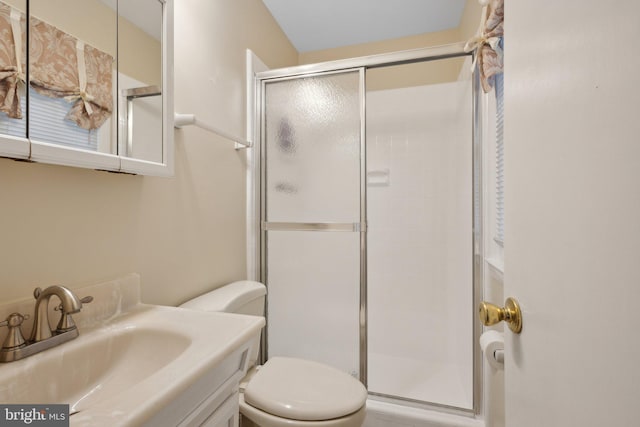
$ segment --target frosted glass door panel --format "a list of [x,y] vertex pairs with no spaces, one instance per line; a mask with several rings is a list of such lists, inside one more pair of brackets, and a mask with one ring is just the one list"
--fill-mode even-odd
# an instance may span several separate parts
[[[462,66],[456,58],[450,81],[429,81],[433,65],[446,69],[446,61],[386,68],[379,72],[402,74],[414,70],[426,80],[418,87],[388,87],[367,91],[367,129],[368,303],[368,384],[370,392],[468,409],[473,408],[473,333],[472,228],[473,210],[472,173],[471,84],[468,78],[458,79],[459,70],[468,71],[469,64]],[[367,71],[367,82],[389,83],[376,70]]]
[[359,283],[360,279],[359,264],[360,238],[359,233],[341,232],[304,232],[270,231],[267,236],[268,264],[268,357],[279,356],[299,357],[325,363],[357,376],[359,369]]
[[346,225],[360,223],[361,191],[361,94],[362,71],[343,72],[278,80],[265,83],[263,130],[265,197],[264,221],[266,226],[266,281],[268,292],[268,357],[280,356],[299,357],[328,364],[356,376],[360,374],[360,349],[359,320],[360,294],[360,233],[351,231],[320,231],[304,223],[316,223],[325,226]]
[[266,159],[268,166],[266,171],[267,221],[276,222],[359,222],[360,188],[360,148],[361,120],[359,71],[267,82],[265,89],[264,129],[266,137]]

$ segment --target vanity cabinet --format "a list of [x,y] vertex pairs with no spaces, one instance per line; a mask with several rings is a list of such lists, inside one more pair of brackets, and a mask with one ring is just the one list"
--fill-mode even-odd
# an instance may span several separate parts
[[238,393],[240,380],[244,377],[249,367],[248,362],[254,340],[252,339],[244,344],[237,350],[227,357],[213,369],[206,373],[198,380],[146,423],[144,427],[196,427],[200,426],[213,427],[221,427],[238,426],[239,420],[239,398]]

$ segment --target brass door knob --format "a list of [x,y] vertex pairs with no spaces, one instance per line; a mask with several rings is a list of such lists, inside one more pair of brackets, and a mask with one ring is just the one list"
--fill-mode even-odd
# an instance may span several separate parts
[[490,326],[496,324],[501,321],[506,321],[511,331],[517,334],[521,332],[522,328],[522,315],[520,307],[517,301],[513,298],[510,297],[505,300],[505,306],[501,307],[484,301],[479,304],[479,315],[482,322],[485,326]]

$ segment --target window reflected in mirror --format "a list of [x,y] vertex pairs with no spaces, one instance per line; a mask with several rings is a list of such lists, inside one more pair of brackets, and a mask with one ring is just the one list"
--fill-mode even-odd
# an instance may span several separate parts
[[86,150],[117,154],[116,134],[117,112],[114,94],[117,70],[117,17],[115,11],[98,0],[30,0],[29,89],[29,130],[28,135],[31,140]]

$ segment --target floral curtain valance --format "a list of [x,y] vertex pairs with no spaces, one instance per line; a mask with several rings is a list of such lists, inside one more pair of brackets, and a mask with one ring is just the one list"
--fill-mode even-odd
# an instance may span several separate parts
[[24,15],[12,8],[1,2],[0,3],[0,111],[6,113],[9,117],[20,119],[22,115],[18,93],[18,88],[20,83],[24,83],[25,79],[24,70],[26,70],[25,59],[23,52],[23,42],[26,38],[26,28]]
[[484,5],[483,9],[480,26],[476,35],[465,44],[465,51],[469,52],[475,50],[475,59],[472,68],[477,65],[480,76],[481,85],[485,93],[490,92],[494,85],[494,76],[503,72],[503,55],[502,42],[504,35],[504,0],[479,0]]
[[111,114],[112,108],[112,77],[113,57],[88,45],[51,25],[36,18],[31,17],[31,33],[29,58],[31,66],[30,71],[31,86],[40,93],[50,97],[64,98],[74,104],[66,117],[85,129],[95,129],[100,127]]
[[[90,130],[99,128],[111,115],[113,102],[112,79],[113,56],[99,50],[39,19],[31,17],[29,58],[30,64],[30,85],[39,93],[54,98],[63,98],[72,103],[67,119],[73,121],[81,128]],[[15,23],[11,26],[11,16],[17,15],[15,10],[0,1],[0,110],[15,118],[21,118],[17,88],[20,77],[21,69],[16,64],[16,58],[24,56],[20,47],[25,39],[24,30],[20,37],[15,37],[17,30]],[[24,28],[24,16],[21,22]]]

